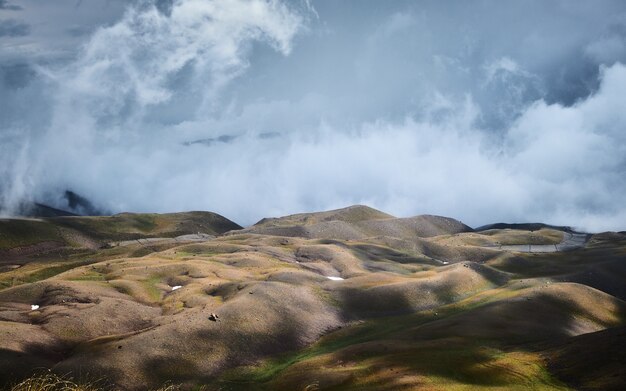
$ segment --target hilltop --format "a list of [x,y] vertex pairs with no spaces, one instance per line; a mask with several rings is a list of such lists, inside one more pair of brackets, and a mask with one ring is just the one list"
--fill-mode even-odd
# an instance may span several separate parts
[[298,214],[277,218],[264,218],[253,226],[240,232],[280,236],[299,237],[322,239],[341,239],[345,240],[358,239],[379,236],[390,236],[405,239],[412,239],[464,232],[471,232],[471,228],[454,219],[437,216],[423,215],[410,218],[397,218],[393,216],[363,205],[356,205],[350,207],[323,212]]

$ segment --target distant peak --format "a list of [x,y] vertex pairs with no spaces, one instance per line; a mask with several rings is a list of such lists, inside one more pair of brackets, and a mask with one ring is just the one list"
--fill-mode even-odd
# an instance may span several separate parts
[[358,204],[342,208],[319,212],[302,213],[284,216],[276,218],[264,218],[255,224],[255,226],[264,225],[280,226],[299,225],[309,225],[321,222],[336,221],[341,221],[351,223],[368,220],[374,220],[395,218],[393,216],[368,206]]

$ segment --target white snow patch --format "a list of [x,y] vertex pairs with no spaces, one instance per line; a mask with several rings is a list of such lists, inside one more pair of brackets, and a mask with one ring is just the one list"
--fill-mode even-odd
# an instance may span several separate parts
[[450,263],[446,261],[442,261],[442,264],[445,265],[449,264]]
[[31,305],[31,310],[33,311],[38,309],[41,307],[38,305]]
[[345,280],[344,279],[340,277],[328,276],[325,278],[335,281]]
[[178,289],[182,288],[182,286],[178,285],[176,286],[174,286],[170,289],[173,291],[177,290]]

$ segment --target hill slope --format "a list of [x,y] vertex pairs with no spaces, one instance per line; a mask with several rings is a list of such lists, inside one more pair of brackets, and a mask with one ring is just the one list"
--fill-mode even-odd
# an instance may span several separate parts
[[377,236],[389,236],[409,239],[472,231],[471,228],[453,219],[437,216],[425,215],[408,218],[398,218],[365,206],[358,205],[325,212],[298,214],[277,218],[263,219],[253,226],[242,231],[248,233],[282,236],[327,239],[357,240]]
[[[39,220],[1,220],[0,319],[0,386],[31,376],[39,368],[49,368],[58,374],[86,374],[107,380],[119,388],[133,390],[160,386],[168,382],[191,388],[203,386],[208,390],[352,390],[443,389],[562,390],[582,386],[592,389],[623,389],[623,356],[604,357],[623,342],[621,331],[626,324],[626,239],[619,233],[598,234],[569,252],[527,253],[509,250],[506,243],[557,243],[565,238],[563,232],[544,228],[534,231],[504,229],[475,232],[453,219],[428,216],[401,219],[359,206],[340,210],[265,220],[246,230],[231,231],[238,226],[220,216],[202,212],[163,215],[125,214],[107,217],[63,217]],[[297,235],[260,234],[258,229],[284,229]]]

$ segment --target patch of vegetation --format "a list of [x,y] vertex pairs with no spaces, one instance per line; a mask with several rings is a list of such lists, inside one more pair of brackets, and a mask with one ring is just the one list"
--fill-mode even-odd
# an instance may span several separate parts
[[[511,390],[534,390],[538,389],[565,390],[565,385],[552,377],[546,369],[541,359],[536,354],[518,351],[507,352],[497,348],[462,341],[457,345],[450,346],[450,341],[442,341],[428,346],[418,346],[414,349],[382,356],[375,354],[363,361],[365,367],[360,370],[363,376],[354,376],[351,389],[378,389],[385,386],[389,379],[385,376],[385,369],[395,368],[400,374],[411,373],[421,374],[420,385],[429,388],[452,390],[472,390],[480,388],[497,388]],[[373,376],[367,374],[373,372]]]
[[93,263],[95,260],[81,260],[83,261],[78,261],[56,264],[53,266],[43,266],[40,268],[29,268],[30,270],[19,269],[12,273],[5,273],[0,276],[0,289],[2,289],[15,286],[44,280],[75,268]]
[[597,267],[603,263],[618,259],[619,255],[604,248],[596,248],[592,249],[582,249],[566,252],[535,254],[518,254],[513,257],[505,257],[497,258],[492,261],[487,262],[488,265],[504,272],[516,274],[518,278],[525,278],[548,277],[571,274],[585,269],[590,265]]
[[[61,376],[49,371],[35,375],[16,384],[12,385],[9,389],[11,391],[99,391],[114,390],[115,388],[109,385],[106,379],[86,380],[76,379],[70,376]],[[178,385],[167,383],[153,391],[177,391],[182,388]]]
[[9,389],[12,391],[96,391],[103,390],[104,388],[103,384],[98,382],[84,382],[76,381],[70,377],[63,377],[50,372],[44,372],[46,373],[34,376],[14,385]]
[[73,277],[69,278],[70,281],[106,281],[106,279],[104,275],[100,273],[93,271],[86,271],[80,275]]
[[439,266],[440,263],[422,254],[416,255],[406,252],[378,245],[366,244],[356,244],[348,246],[348,247],[356,257],[363,261],[378,261],[385,260],[402,264],[419,264],[435,266]]
[[132,290],[128,288],[128,286],[118,283],[117,284],[117,280],[110,284],[119,292],[126,295],[131,296],[132,296]]
[[315,286],[311,287],[315,295],[322,299],[323,301],[336,308],[341,308],[341,302],[336,297],[332,295],[332,293],[327,290],[324,289],[320,286]]
[[60,217],[49,220],[59,225],[76,230],[93,238],[100,240],[131,240],[140,238],[153,236],[159,226],[168,224],[160,220],[159,215],[153,214],[123,214],[114,216],[80,217]]
[[51,241],[63,243],[65,242],[57,229],[54,225],[44,221],[30,220],[12,220],[0,220],[0,250],[37,244],[43,242]]
[[[352,346],[376,342],[383,344],[394,339],[408,330],[415,329],[430,322],[437,321],[480,307],[489,303],[519,294],[515,289],[511,291],[506,288],[499,288],[489,291],[484,291],[462,301],[442,306],[434,310],[421,311],[415,314],[371,319],[364,323],[351,326],[334,332],[322,338],[317,343],[302,351],[289,353],[266,361],[261,366],[237,368],[227,373],[223,379],[229,384],[251,384],[268,389],[274,389],[271,384],[290,368],[299,363],[308,362],[326,355],[330,355]],[[433,350],[431,356],[421,348],[415,351],[416,357],[406,357],[398,362],[404,365],[416,360],[428,363],[433,357],[439,359],[432,364],[454,368],[454,360],[465,360],[470,363],[474,358],[476,346],[498,346],[497,341],[467,341],[468,346],[456,351],[444,344]],[[542,365],[537,364],[534,374],[529,374],[525,384],[517,389],[531,389],[535,386],[545,385],[541,388],[560,389],[560,383],[552,378]],[[473,375],[471,371],[465,374],[456,375],[451,378],[441,375],[440,381],[435,381],[439,375],[432,375],[433,385],[444,386],[445,381],[462,384],[471,380],[471,376],[482,377],[478,372]],[[375,386],[366,386],[362,384],[347,389],[368,389],[377,390]],[[494,347],[489,351],[493,353],[491,360],[495,360],[497,354],[503,354]],[[481,378],[484,386],[491,386],[493,382],[485,378]],[[516,382],[512,379],[507,386],[515,388]],[[375,354],[371,356],[365,356],[358,358],[364,360],[379,355]],[[473,343],[480,343],[481,345],[468,345]],[[458,353],[462,358],[455,358]]]
[[221,216],[208,212],[189,212],[185,213],[162,214],[134,213],[124,213],[111,216],[56,217],[47,220],[55,224],[76,230],[96,240],[121,241],[155,237],[173,237],[200,232],[214,235],[241,228],[240,226]]
[[357,325],[331,333],[312,346],[300,352],[290,353],[269,360],[258,367],[247,367],[236,369],[227,374],[224,379],[229,382],[255,383],[260,384],[269,382],[280,373],[294,364],[337,351],[352,345],[377,340],[381,340],[393,333],[440,318],[431,311],[414,315],[382,318],[371,320],[363,324]]
[[199,252],[181,251],[176,251],[176,257],[179,258],[200,257],[211,257],[217,255],[219,254],[215,252],[203,252],[197,251]]
[[140,247],[139,249],[132,251],[129,255],[129,257],[138,258],[136,257],[141,257],[154,253],[155,251],[152,247],[144,246],[145,247]]
[[156,287],[156,284],[160,283],[163,277],[159,275],[154,275],[149,278],[145,280],[141,281],[141,284],[145,290],[151,300],[155,302],[160,302],[162,295],[162,291]]
[[502,245],[522,245],[531,244],[533,245],[558,244],[562,241],[564,236],[562,231],[560,231],[549,229],[541,229],[537,231],[529,231],[505,229],[506,230],[490,230],[481,232],[480,235],[488,236]]

